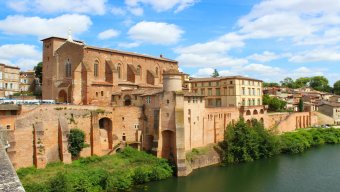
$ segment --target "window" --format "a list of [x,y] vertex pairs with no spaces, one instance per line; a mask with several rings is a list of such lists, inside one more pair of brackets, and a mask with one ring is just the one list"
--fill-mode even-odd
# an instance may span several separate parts
[[104,92],[102,90],[101,92],[101,96],[104,96]]
[[158,68],[157,66],[155,72],[158,77]]
[[248,88],[248,95],[251,95],[251,90],[252,89]]
[[220,96],[220,89],[218,87],[216,90],[216,96]]
[[242,99],[242,106],[245,106],[246,104],[246,103],[245,99]]
[[148,96],[146,98],[146,103],[149,104],[151,103],[151,98],[152,97]]
[[97,77],[98,77],[98,63],[100,63],[96,60],[94,64],[94,76]]
[[98,92],[96,92],[96,97],[98,97]]
[[216,86],[219,86],[219,82],[216,82]]
[[261,93],[260,89],[258,89],[258,90],[258,94],[260,97]]
[[136,75],[141,75],[141,67],[142,66],[138,65],[136,71]]
[[210,82],[207,84],[210,86],[213,84]]
[[170,101],[168,99],[167,101],[167,105],[169,105]]
[[118,79],[121,79],[121,65],[119,63],[117,67]]
[[212,94],[212,89],[210,89],[212,88],[208,89],[208,96],[211,96]]
[[255,90],[253,87],[252,92],[253,90],[253,95],[256,95]]
[[242,95],[246,95],[245,89],[246,88],[242,87]]
[[261,101],[262,100],[258,99],[257,105],[261,105]]
[[205,89],[201,89],[201,95],[205,95]]
[[70,77],[71,75],[71,64],[70,59],[67,59],[66,63],[65,64],[65,75],[66,77]]
[[188,98],[188,103],[192,102],[191,101],[191,98],[189,96]]

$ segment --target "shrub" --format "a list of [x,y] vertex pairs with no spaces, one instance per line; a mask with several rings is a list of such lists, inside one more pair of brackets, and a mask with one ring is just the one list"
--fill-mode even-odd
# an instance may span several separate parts
[[85,134],[82,130],[78,129],[72,129],[71,128],[70,133],[68,136],[68,143],[69,141],[68,149],[72,156],[72,158],[76,158],[79,157],[80,151],[86,146],[85,143]]
[[274,155],[279,153],[280,149],[280,145],[277,136],[274,135],[265,130],[263,125],[255,120],[252,121],[251,125],[246,124],[243,119],[240,120],[234,125],[229,124],[225,133],[225,137],[224,141],[219,144],[222,150],[222,158],[225,163],[235,163],[253,161],[257,159],[270,157]]
[[48,183],[50,191],[51,192],[67,192],[69,191],[67,183],[67,181],[66,177],[64,173],[59,172],[57,175],[50,179]]
[[133,181],[131,177],[130,173],[125,172],[121,172],[114,175],[111,175],[108,179],[107,191],[110,192],[121,191],[125,191],[131,188],[133,183]]

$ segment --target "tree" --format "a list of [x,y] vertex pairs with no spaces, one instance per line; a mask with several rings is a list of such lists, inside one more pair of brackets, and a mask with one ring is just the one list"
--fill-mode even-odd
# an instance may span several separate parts
[[68,150],[71,154],[73,159],[79,157],[80,152],[85,146],[86,148],[85,139],[85,134],[82,130],[78,129],[71,129],[69,134],[68,137]]
[[263,82],[263,87],[278,87],[281,86],[277,83],[271,82]]
[[269,111],[278,112],[284,110],[286,106],[286,102],[279,99],[275,97],[270,97],[270,96],[266,94],[264,95],[263,96],[263,103],[264,105],[268,105],[269,109],[268,109]]
[[304,110],[304,103],[302,99],[300,98],[298,105],[298,108],[299,112],[303,112]]
[[214,69],[214,71],[212,75],[213,78],[219,77],[220,76],[217,70],[218,69]]
[[329,92],[331,91],[331,87],[328,84],[328,79],[323,76],[315,76],[310,79],[310,87],[311,87],[316,90],[319,91]]
[[340,80],[338,80],[338,81],[334,83],[334,93],[338,95],[340,95]]
[[296,87],[295,83],[293,79],[289,77],[286,77],[282,82],[281,80],[281,84],[283,87],[294,88]]
[[309,85],[311,78],[307,77],[302,77],[300,78],[299,78],[295,80],[295,84],[296,88],[301,88],[306,86],[310,86]]
[[44,63],[40,62],[34,67],[35,74],[37,78],[39,78],[41,84],[42,82],[42,64]]

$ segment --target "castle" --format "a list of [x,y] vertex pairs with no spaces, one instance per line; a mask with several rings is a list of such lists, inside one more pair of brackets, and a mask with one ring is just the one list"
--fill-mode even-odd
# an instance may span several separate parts
[[272,114],[268,114],[266,107],[262,103],[262,81],[246,77],[238,76],[211,78],[190,78],[178,70],[178,62],[162,57],[154,57],[140,54],[88,46],[83,42],[74,40],[70,37],[66,39],[55,37],[51,37],[43,40],[43,83],[42,87],[43,99],[51,99],[68,104],[33,106],[21,106],[20,114],[8,117],[7,121],[13,124],[9,129],[11,147],[7,151],[15,168],[31,166],[45,167],[47,163],[58,161],[71,163],[71,156],[67,149],[68,144],[67,137],[70,129],[78,128],[84,131],[86,135],[86,143],[90,145],[81,152],[81,156],[102,155],[113,154],[126,144],[142,150],[148,151],[159,157],[167,158],[176,163],[179,176],[189,174],[186,162],[186,153],[194,148],[201,147],[224,140],[224,132],[228,124],[243,118],[250,124],[252,119],[256,119],[264,124],[268,128],[274,128],[279,132],[292,131],[296,129],[310,126],[316,123],[317,119],[311,112]]

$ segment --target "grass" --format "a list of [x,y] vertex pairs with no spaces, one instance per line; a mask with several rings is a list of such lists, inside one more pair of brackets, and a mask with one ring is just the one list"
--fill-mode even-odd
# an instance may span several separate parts
[[[128,189],[135,185],[151,181],[164,179],[172,176],[173,172],[172,169],[166,160],[157,158],[149,154],[128,147],[121,152],[114,155],[100,157],[96,156],[82,158],[72,162],[72,164],[54,163],[48,164],[45,169],[37,169],[33,167],[19,169],[17,172],[20,179],[27,192],[34,191],[64,191],[62,190],[55,190],[55,183],[59,183],[59,185],[66,185],[60,189],[68,189],[65,191],[123,191]],[[94,175],[99,175],[95,177]]]

